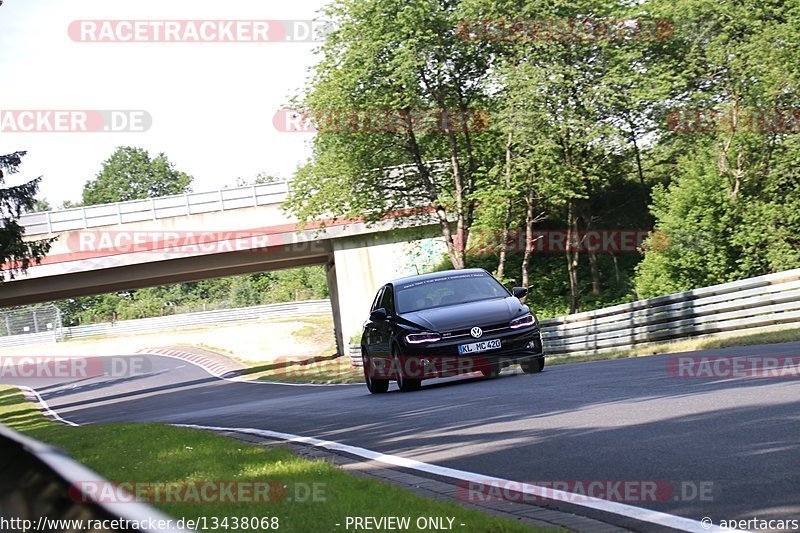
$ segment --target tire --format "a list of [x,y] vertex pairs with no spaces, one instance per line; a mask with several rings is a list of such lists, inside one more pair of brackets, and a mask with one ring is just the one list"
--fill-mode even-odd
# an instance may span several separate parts
[[396,381],[401,392],[411,392],[418,391],[421,387],[421,379],[412,379],[408,378],[404,375],[404,371],[400,356],[401,354],[398,346],[394,345],[392,349],[393,360],[393,364],[397,371]]
[[544,367],[545,362],[543,357],[535,359],[529,359],[521,361],[520,365],[522,370],[525,374],[535,374],[541,372]]
[[362,362],[366,385],[370,393],[375,394],[384,393],[388,391],[389,383],[389,379],[376,379],[371,377],[368,370],[369,358],[362,351]]

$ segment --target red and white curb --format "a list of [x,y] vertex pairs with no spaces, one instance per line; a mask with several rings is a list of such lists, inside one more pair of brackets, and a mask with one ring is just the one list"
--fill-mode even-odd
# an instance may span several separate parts
[[178,350],[162,348],[145,348],[137,351],[136,354],[163,356],[182,360],[199,367],[218,379],[234,382],[267,385],[299,387],[332,387],[363,386],[363,383],[299,383],[276,381],[260,381],[239,373],[247,368],[228,365],[201,355]]
[[213,376],[219,378],[227,378],[235,376],[241,369],[207,357],[189,352],[171,349],[161,348],[145,348],[137,351],[136,354],[141,354],[160,355],[184,360],[198,366]]

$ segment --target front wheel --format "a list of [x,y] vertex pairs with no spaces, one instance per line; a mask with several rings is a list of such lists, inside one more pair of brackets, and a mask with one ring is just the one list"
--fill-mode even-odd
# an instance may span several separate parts
[[401,392],[411,392],[419,390],[421,387],[421,379],[411,379],[406,376],[402,363],[402,359],[399,347],[395,345],[392,349],[393,363],[396,373],[396,381]]
[[389,383],[389,379],[377,379],[372,377],[369,366],[370,362],[368,357],[362,351],[362,361],[366,385],[369,391],[373,394],[378,394],[388,392]]
[[526,374],[533,374],[541,372],[544,367],[545,362],[543,357],[540,358],[523,360],[520,364],[522,371]]

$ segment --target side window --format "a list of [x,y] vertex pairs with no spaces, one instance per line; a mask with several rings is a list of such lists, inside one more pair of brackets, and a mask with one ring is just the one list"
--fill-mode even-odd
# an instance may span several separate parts
[[383,296],[381,302],[381,307],[385,308],[388,315],[394,315],[395,313],[393,293],[391,286],[385,286]]
[[385,287],[382,287],[377,293],[372,305],[370,309],[370,313],[371,312],[380,307],[381,307],[381,302]]

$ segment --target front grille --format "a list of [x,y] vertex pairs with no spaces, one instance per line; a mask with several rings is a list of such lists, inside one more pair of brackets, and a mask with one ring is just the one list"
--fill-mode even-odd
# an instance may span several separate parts
[[[442,339],[451,339],[465,337],[472,337],[470,333],[470,329],[461,329],[442,333]],[[483,335],[507,331],[511,329],[506,322],[502,324],[497,324],[485,327],[481,327]]]

